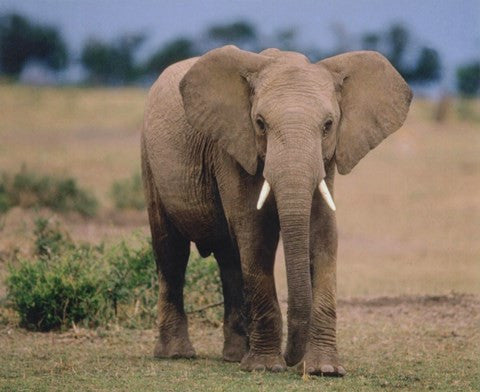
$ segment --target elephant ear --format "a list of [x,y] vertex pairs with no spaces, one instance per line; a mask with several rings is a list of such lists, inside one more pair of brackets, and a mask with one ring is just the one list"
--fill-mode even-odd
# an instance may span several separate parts
[[180,88],[187,120],[194,129],[203,133],[213,140],[239,163],[249,174],[255,175],[257,167],[257,154],[254,129],[250,115],[251,106],[250,97],[252,89],[247,79],[257,72],[269,61],[268,57],[241,50],[234,46],[226,46],[211,51],[201,57],[184,76],[180,83]]
[[406,117],[412,97],[412,93],[408,85],[386,58],[377,52],[369,51],[358,51],[335,56],[321,61],[317,63],[327,68],[333,75],[339,94],[341,113],[335,157],[339,174],[346,174],[372,149],[378,145],[382,140],[402,126]]

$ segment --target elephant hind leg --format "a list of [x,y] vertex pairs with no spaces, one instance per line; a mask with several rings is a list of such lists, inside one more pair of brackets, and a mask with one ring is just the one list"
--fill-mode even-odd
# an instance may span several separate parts
[[154,351],[154,357],[171,358],[190,358],[196,355],[188,335],[188,324],[186,315],[184,310],[183,289],[185,278],[185,273],[190,251],[190,242],[175,227],[169,220],[164,210],[152,179],[147,162],[142,158],[143,175],[149,220],[152,238],[152,244],[156,261],[159,285],[158,306],[158,316],[159,336]]
[[224,300],[224,323],[223,327],[224,333],[223,359],[228,362],[240,362],[243,357],[248,351],[248,340],[246,332],[246,315],[243,291],[243,283],[240,260],[238,254],[233,247],[228,245],[216,250],[214,254],[220,268]]
[[159,336],[154,352],[155,357],[182,358],[190,358],[195,356],[195,352],[190,341],[188,333],[188,323],[184,308],[183,290],[185,278],[185,272],[190,252],[189,241],[182,237],[170,223],[166,220],[166,216],[163,214],[160,222],[155,221],[151,222],[152,232],[152,240],[156,261],[159,285],[158,308],[158,316]]

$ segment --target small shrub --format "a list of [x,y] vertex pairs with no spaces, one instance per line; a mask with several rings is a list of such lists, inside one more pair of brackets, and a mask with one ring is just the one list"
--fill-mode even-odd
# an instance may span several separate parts
[[61,212],[76,211],[85,216],[94,216],[97,210],[98,203],[92,194],[78,187],[75,179],[71,178],[66,178],[62,179],[58,179],[53,182],[52,190],[50,200],[45,203],[45,205],[53,209]]
[[136,328],[140,326],[145,327],[150,327],[154,325],[156,318],[156,308],[158,292],[158,285],[156,267],[150,242],[143,241],[140,247],[130,247],[123,241],[105,251],[105,261],[108,266],[108,276],[106,282],[106,297],[111,305],[109,310],[111,314],[108,318],[113,318],[124,326]]
[[[158,291],[156,268],[151,245],[148,241],[142,240],[139,246],[131,246],[124,242],[108,247],[103,244],[99,246],[81,245],[74,243],[68,235],[45,219],[38,219],[35,223],[35,253],[32,259],[19,261],[16,265],[11,264],[6,282],[9,302],[19,315],[21,326],[33,330],[46,331],[54,329],[71,327],[72,322],[82,323],[86,326],[107,325],[113,321],[127,327],[152,327],[156,319],[156,307]],[[185,300],[187,311],[195,311],[196,316],[215,325],[220,325],[222,316],[221,308],[207,306],[220,303],[222,299],[219,272],[213,257],[202,261],[198,255],[193,254],[187,269],[185,289]]]
[[68,235],[60,230],[58,222],[56,222],[54,227],[52,227],[52,223],[47,219],[43,218],[37,218],[35,221],[35,227],[34,231],[35,239],[35,254],[40,257],[52,257],[53,255],[57,255],[61,252],[73,248],[74,244]]
[[2,174],[2,178],[0,180],[0,213],[4,213],[5,212],[11,207],[10,202],[4,182],[4,177]]
[[96,198],[90,193],[78,186],[75,179],[71,178],[62,178],[38,174],[23,167],[20,171],[12,177],[3,172],[0,182],[0,212],[4,212],[14,206],[19,206],[24,208],[37,207],[47,207],[59,212],[76,211],[85,216],[91,216],[95,215],[98,205]]
[[97,316],[105,305],[105,300],[102,291],[104,275],[100,272],[103,266],[99,257],[99,248],[88,246],[81,246],[75,245],[68,235],[60,230],[58,223],[53,224],[50,220],[43,218],[38,218],[35,222],[34,260],[20,260],[14,267],[12,263],[9,267],[9,274],[6,281],[9,300],[20,317],[20,325],[28,329],[40,331],[46,331],[66,326],[83,321],[91,323],[97,323]]
[[61,256],[57,254],[49,258],[45,257],[37,258],[34,262],[25,260],[21,261],[18,267],[10,268],[7,280],[8,295],[20,317],[20,325],[28,329],[40,331],[46,331],[62,327],[70,327],[75,322],[87,321],[93,323],[97,321],[97,315],[104,304],[102,273],[98,273],[102,267],[96,263],[92,263],[96,258],[91,249],[79,249],[74,252],[69,252]]
[[[217,326],[222,322],[223,312],[223,308],[219,306],[209,307],[211,305],[222,303],[223,299],[219,269],[214,258],[210,257],[203,259],[197,254],[193,254],[190,259],[187,267],[184,292],[185,298],[185,306],[187,312],[194,312],[203,320]],[[204,309],[199,312],[198,309]]]
[[116,181],[111,185],[110,195],[113,201],[115,208],[120,209],[132,209],[141,210],[145,208],[145,202],[142,181],[141,177],[138,173],[129,178]]

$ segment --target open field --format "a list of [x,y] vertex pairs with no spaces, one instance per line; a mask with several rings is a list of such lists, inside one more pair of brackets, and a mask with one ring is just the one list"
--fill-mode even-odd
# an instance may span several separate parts
[[240,372],[238,364],[228,364],[221,361],[221,330],[194,323],[190,328],[192,337],[198,356],[196,360],[156,360],[151,356],[155,333],[150,330],[73,330],[67,333],[30,333],[14,328],[0,327],[0,346],[3,352],[0,358],[0,391],[193,391],[378,391],[400,390],[415,391],[479,391],[480,385],[478,355],[480,347],[480,304],[478,297],[463,295],[434,297],[407,297],[344,301],[339,302],[339,346],[349,373],[344,379],[310,378],[303,379],[292,370],[282,374]]
[[[439,294],[452,291],[480,293],[480,224],[480,153],[480,123],[461,122],[453,114],[446,123],[439,125],[430,120],[434,104],[422,101],[414,103],[405,126],[373,151],[347,176],[337,176],[335,193],[339,231],[338,289],[340,297],[364,295]],[[91,89],[64,88],[60,89],[1,86],[2,115],[0,119],[0,171],[17,172],[23,164],[40,172],[73,175],[81,185],[93,190],[105,208],[112,207],[107,193],[113,181],[128,177],[139,169],[139,137],[146,91],[138,89]],[[104,211],[99,218],[92,220],[66,219],[69,227],[79,239],[98,240],[106,236],[114,237],[119,231],[127,233],[134,227],[146,228],[146,214],[116,214]],[[12,211],[8,219],[14,227],[25,213]],[[9,236],[8,230],[3,230],[2,237]]]
[[[240,373],[237,366],[220,362],[221,330],[194,323],[190,328],[200,359],[193,361],[156,361],[151,358],[154,331],[107,330],[42,334],[28,333],[15,327],[14,319],[0,320],[0,390],[299,390],[394,390],[479,390],[480,322],[480,123],[459,120],[453,110],[446,122],[440,125],[432,121],[433,104],[425,101],[415,101],[405,126],[368,155],[348,176],[337,176],[335,194],[339,232],[338,280],[339,312],[339,345],[349,375],[343,380],[302,380],[292,372],[282,375]],[[108,194],[112,181],[128,177],[139,169],[139,135],[146,91],[139,89],[120,89],[36,88],[0,85],[0,171],[17,172],[23,164],[40,173],[67,174],[77,178],[81,185],[94,191],[103,206],[98,216],[90,220],[71,214],[59,218],[76,239],[97,242],[101,240],[113,241],[136,230],[148,233],[145,212],[114,212]],[[27,254],[35,212],[14,208],[0,219],[0,280],[5,276],[5,259],[15,246]],[[277,267],[277,286],[282,303],[286,300],[283,254],[279,248]],[[6,292],[1,282],[0,297]]]

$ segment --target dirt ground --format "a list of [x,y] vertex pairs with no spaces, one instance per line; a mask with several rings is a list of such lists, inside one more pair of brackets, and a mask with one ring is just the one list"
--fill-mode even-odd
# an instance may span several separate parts
[[[31,334],[17,328],[9,322],[0,323],[0,390],[58,390],[65,384],[65,390],[123,390],[155,386],[163,390],[225,390],[224,385],[241,390],[309,389],[346,390],[399,389],[412,390],[479,390],[480,232],[480,123],[459,119],[453,106],[445,123],[437,124],[432,119],[435,103],[415,99],[405,126],[373,151],[347,176],[337,176],[335,188],[339,234],[338,271],[339,325],[339,344],[349,375],[346,380],[322,380],[319,385],[299,378],[291,372],[277,379],[269,375],[243,375],[237,368],[220,362],[221,331],[193,323],[191,328],[200,358],[193,362],[155,362],[150,357],[154,332],[117,330],[73,331],[63,334]],[[89,220],[72,214],[58,217],[75,239],[92,242],[117,240],[131,236],[132,231],[148,232],[145,212],[115,212],[108,196],[111,183],[139,171],[139,134],[146,91],[138,89],[43,89],[3,85],[0,89],[2,112],[0,119],[0,171],[17,172],[23,163],[36,172],[72,175],[83,186],[92,189],[103,205],[98,216]],[[25,211],[15,207],[0,218],[0,298],[6,293],[3,284],[8,256],[16,250],[27,254],[32,235],[32,223],[37,214],[52,215],[49,211]],[[282,303],[286,300],[283,254],[280,246],[276,266],[277,289]]]
[[316,390],[337,391],[353,390],[364,391],[380,390],[435,391],[478,391],[480,386],[480,368],[478,358],[480,346],[480,299],[473,295],[454,294],[442,296],[407,296],[364,299],[340,300],[338,309],[339,347],[348,375],[342,379],[301,378],[292,368],[285,374],[274,375],[267,373],[246,374],[240,371],[237,364],[226,364],[221,361],[222,328],[216,328],[193,321],[189,327],[198,358],[194,360],[160,361],[151,357],[156,332],[150,330],[99,329],[95,330],[74,329],[65,333],[29,333],[11,326],[0,326],[0,346],[2,350],[0,361],[0,390],[81,391],[138,390],[184,391],[198,390],[219,391],[279,391]]

